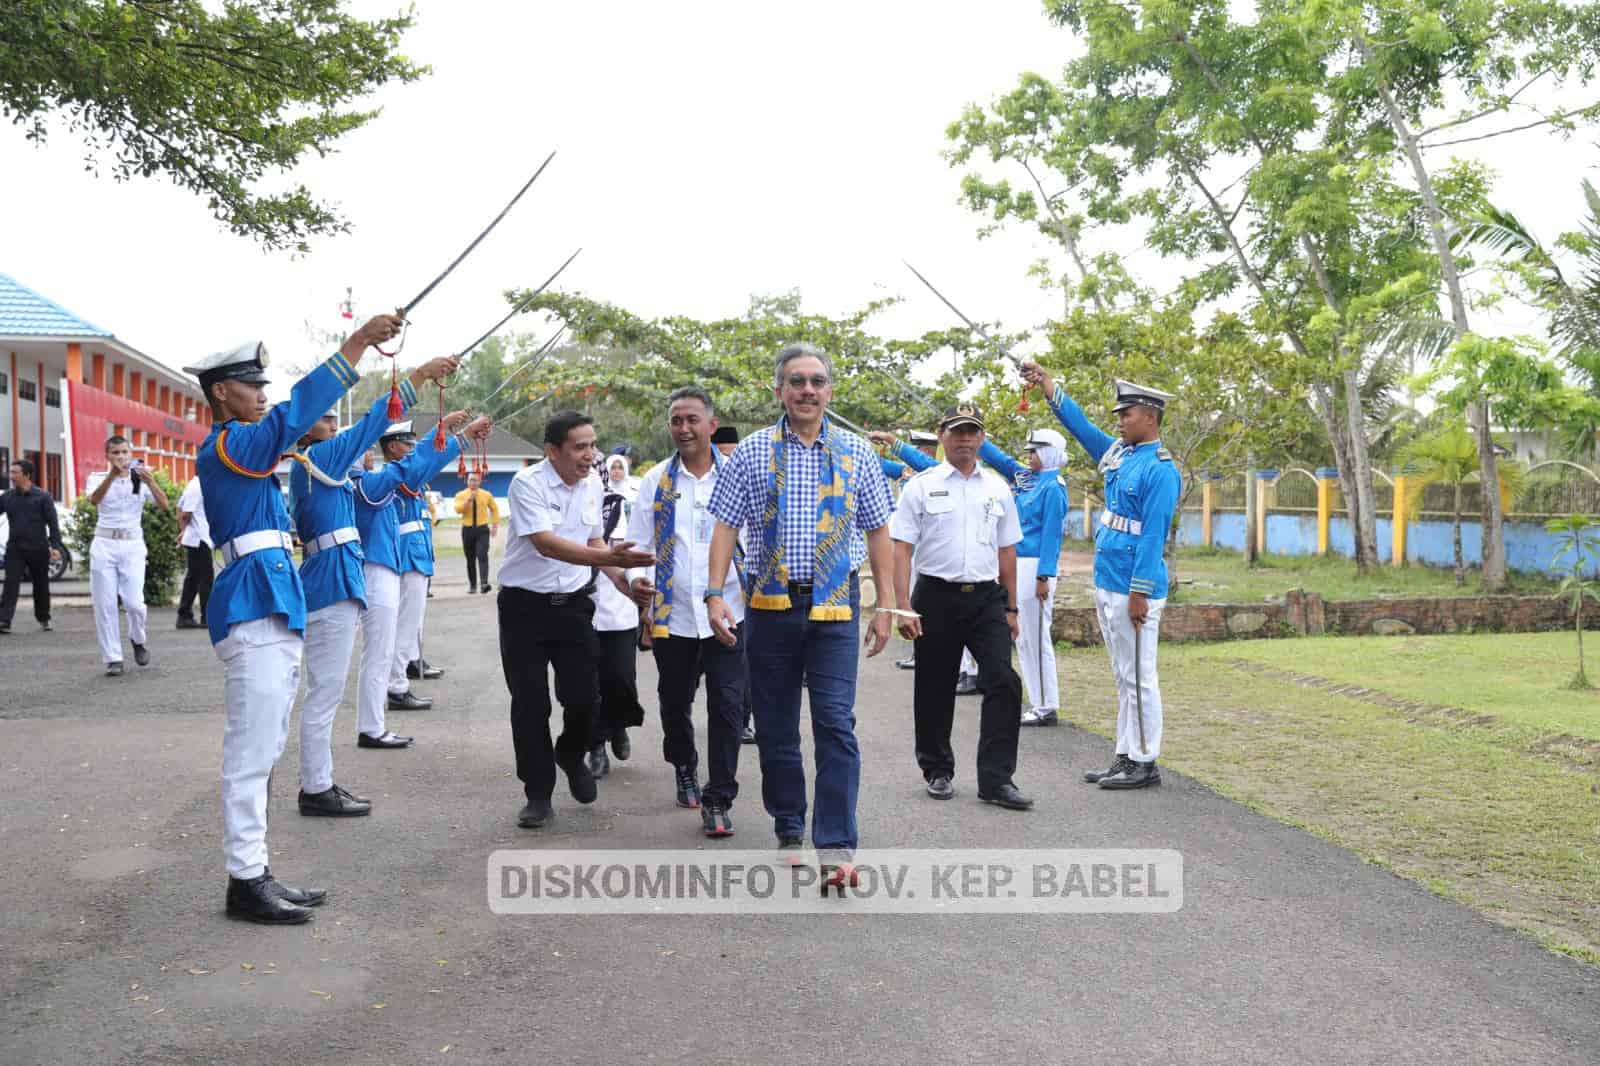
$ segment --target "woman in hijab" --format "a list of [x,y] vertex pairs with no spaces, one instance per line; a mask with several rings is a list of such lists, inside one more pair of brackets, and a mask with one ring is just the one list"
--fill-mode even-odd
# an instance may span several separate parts
[[[636,669],[637,644],[639,635],[639,609],[625,590],[620,590],[602,574],[596,580],[594,627],[599,641],[598,682],[600,705],[591,741],[588,767],[597,779],[610,772],[607,742],[617,761],[627,761],[632,751],[626,728],[643,725],[644,713],[638,699]],[[628,526],[628,516],[637,497],[638,480],[629,476],[629,463],[624,455],[606,457],[602,506],[602,535],[609,544],[621,540]]]
[[1017,642],[1021,671],[1030,705],[1022,714],[1022,726],[1053,726],[1058,724],[1059,691],[1051,627],[1057,570],[1068,498],[1059,473],[1065,452],[1065,438],[1054,429],[1040,428],[1031,432],[1026,445],[1027,465],[1018,463],[987,441],[979,455],[1014,486],[1023,539],[1016,547],[1017,561],[1016,584],[1018,599],[1020,630]]

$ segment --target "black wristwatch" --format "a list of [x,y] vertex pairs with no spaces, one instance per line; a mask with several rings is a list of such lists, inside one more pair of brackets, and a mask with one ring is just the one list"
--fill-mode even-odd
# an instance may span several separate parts
[[1004,609],[1005,613],[1014,614],[1019,614],[1019,608],[1009,606]]

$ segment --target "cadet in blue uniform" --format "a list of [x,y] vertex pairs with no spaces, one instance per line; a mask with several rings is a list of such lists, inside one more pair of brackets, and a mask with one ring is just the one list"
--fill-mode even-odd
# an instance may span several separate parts
[[1059,420],[1097,464],[1104,477],[1105,508],[1098,523],[1094,571],[1098,619],[1113,665],[1120,703],[1114,761],[1107,770],[1085,773],[1085,780],[1108,789],[1128,789],[1160,784],[1156,761],[1160,750],[1163,717],[1157,674],[1157,637],[1169,583],[1163,552],[1181,489],[1181,474],[1158,438],[1169,394],[1121,380],[1116,382],[1115,403],[1120,440],[1091,425],[1084,413],[1036,362],[1023,363],[1024,378],[1042,388]]
[[281,456],[359,379],[355,366],[368,346],[389,340],[400,330],[400,317],[385,315],[373,318],[349,337],[338,353],[295,384],[288,402],[267,410],[264,344],[255,343],[209,356],[184,371],[196,375],[213,411],[214,424],[196,459],[214,541],[224,560],[207,614],[210,636],[224,668],[225,723],[222,775],[224,850],[229,880],[225,905],[228,916],[266,923],[306,922],[325,892],[282,885],[271,877],[265,840],[269,774],[284,747],[297,686],[306,613],[303,589],[291,555],[290,524],[275,471]]
[[[361,420],[339,433],[336,410],[324,415],[301,440],[302,451],[291,455],[297,464],[290,469],[290,508],[305,555],[299,572],[305,592],[307,616],[304,657],[307,685],[300,716],[300,814],[310,816],[358,816],[370,813],[371,803],[334,783],[331,739],[334,720],[346,683],[361,613],[366,608],[364,557],[355,520],[355,485],[348,474],[388,426],[386,396],[379,398]],[[422,365],[400,387],[401,402],[409,409],[417,404],[416,388],[454,372],[458,360],[445,356]]]
[[390,692],[409,690],[408,680],[438,679],[444,672],[422,660],[422,631],[425,621],[426,601],[431,595],[431,578],[434,572],[433,520],[428,503],[426,480],[421,485],[403,487],[396,502],[401,527],[404,531],[401,538],[402,585],[395,646],[395,663],[390,676]]
[[[425,710],[433,704],[408,692],[403,663],[396,663],[405,576],[415,578],[414,591],[425,596],[426,579],[419,573],[406,574],[411,548],[405,541],[411,528],[427,528],[427,522],[402,509],[402,501],[420,499],[422,486],[460,453],[460,444],[453,436],[442,451],[434,449],[433,432],[426,433],[423,446],[414,450],[417,438],[410,421],[389,425],[380,439],[385,465],[378,470],[354,473],[356,519],[365,558],[363,570],[367,603],[361,620],[364,638],[358,686],[358,747],[384,749],[407,747],[413,740],[385,729],[385,710]],[[447,430],[465,422],[465,412],[455,412],[445,418]],[[486,433],[487,419],[480,419],[469,428],[475,433]]]

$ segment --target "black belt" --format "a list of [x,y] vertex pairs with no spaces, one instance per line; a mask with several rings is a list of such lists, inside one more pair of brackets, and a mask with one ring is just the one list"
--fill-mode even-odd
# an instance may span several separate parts
[[974,582],[953,582],[929,575],[918,573],[916,579],[918,584],[926,582],[962,593],[970,593],[982,590],[991,590],[997,586],[998,582],[994,580]]
[[[810,581],[800,582],[790,581],[787,586],[789,595],[793,598],[809,598],[813,597],[814,582]],[[857,579],[859,574],[859,570],[852,570],[848,576],[848,581],[853,581]]]
[[537,604],[553,607],[560,607],[589,596],[594,592],[595,586],[592,582],[578,590],[562,593],[545,593],[512,586],[502,586],[502,591],[515,593],[518,597],[525,597]]

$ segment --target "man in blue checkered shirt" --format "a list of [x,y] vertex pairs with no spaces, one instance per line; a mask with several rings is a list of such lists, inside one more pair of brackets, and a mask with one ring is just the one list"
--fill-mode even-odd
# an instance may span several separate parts
[[[717,482],[709,507],[717,523],[710,550],[710,574],[725,574],[742,526],[748,534],[747,570],[751,605],[744,626],[763,781],[763,798],[783,850],[796,862],[803,846],[807,800],[799,734],[801,686],[808,691],[817,759],[812,840],[821,856],[826,880],[854,882],[849,860],[858,842],[856,813],[861,755],[853,729],[860,605],[858,569],[869,559],[880,602],[866,637],[869,658],[884,649],[891,631],[887,600],[892,598],[892,546],[887,525],[894,505],[875,450],[867,441],[832,424],[825,416],[832,394],[832,362],[819,349],[793,344],[777,356],[775,393],[786,414],[777,425],[751,433],[737,448]],[[818,504],[818,490],[831,473],[836,490],[843,470],[849,575],[840,575],[837,607],[828,607],[829,572],[817,573],[818,532],[840,514]],[[776,530],[787,569],[787,589],[761,586],[768,549],[762,515],[770,502],[781,502]],[[719,588],[706,590],[709,621],[724,644],[735,642],[733,619]],[[774,443],[783,439],[783,491],[775,501]],[[763,598],[785,605],[761,608]],[[848,581],[848,608],[842,606]]]

